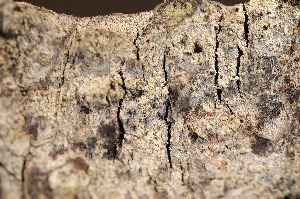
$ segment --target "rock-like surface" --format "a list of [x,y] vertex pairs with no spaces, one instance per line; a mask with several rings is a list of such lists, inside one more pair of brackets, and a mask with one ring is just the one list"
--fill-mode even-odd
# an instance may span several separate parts
[[299,99],[299,69],[300,9],[296,2],[286,3],[274,0],[256,0],[230,7],[206,0],[172,1],[159,5],[152,11],[129,15],[119,14],[89,18],[78,18],[59,14],[24,3],[14,3],[9,0],[0,0],[0,198],[231,198],[300,198]]

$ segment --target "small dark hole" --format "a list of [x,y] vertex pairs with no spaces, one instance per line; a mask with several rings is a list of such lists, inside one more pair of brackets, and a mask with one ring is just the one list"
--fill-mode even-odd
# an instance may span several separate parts
[[193,132],[191,136],[193,142],[195,142],[198,138],[199,137],[197,133]]
[[86,114],[88,114],[93,111],[91,110],[87,107],[85,106],[81,106],[81,108],[80,112],[82,112]]
[[202,52],[202,48],[198,43],[197,41],[195,44],[194,53],[198,53]]

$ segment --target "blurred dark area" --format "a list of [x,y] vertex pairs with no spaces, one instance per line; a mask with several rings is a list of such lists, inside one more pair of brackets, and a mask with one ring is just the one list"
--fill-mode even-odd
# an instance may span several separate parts
[[[101,15],[105,15],[113,13],[123,13],[128,14],[135,13],[152,10],[157,5],[164,2],[161,0],[26,0],[24,1],[37,6],[44,7],[58,13],[63,13],[80,17],[88,17]],[[240,3],[246,2],[246,0],[218,0],[225,5],[231,6]],[[21,1],[17,0],[15,1]]]

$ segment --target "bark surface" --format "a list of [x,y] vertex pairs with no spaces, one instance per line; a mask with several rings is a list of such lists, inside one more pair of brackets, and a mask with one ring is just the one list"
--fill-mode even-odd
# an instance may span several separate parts
[[252,0],[248,3],[227,7],[221,4],[205,0],[166,1],[151,11],[128,15],[118,14],[88,18],[79,18],[56,13],[24,3],[15,3],[10,0],[0,0],[0,198],[122,198],[126,199],[145,198],[300,198],[299,73],[300,8],[296,1],[287,2],[272,0]]

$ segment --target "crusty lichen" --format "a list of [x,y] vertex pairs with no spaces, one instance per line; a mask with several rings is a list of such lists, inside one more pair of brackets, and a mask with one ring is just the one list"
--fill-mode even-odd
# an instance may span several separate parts
[[156,8],[156,11],[158,11],[162,14],[165,15],[165,19],[167,20],[167,27],[170,29],[172,29],[181,22],[184,18],[184,17],[192,15],[195,10],[196,6],[195,2],[192,0],[190,1],[173,1],[169,3],[165,4],[162,4]]

